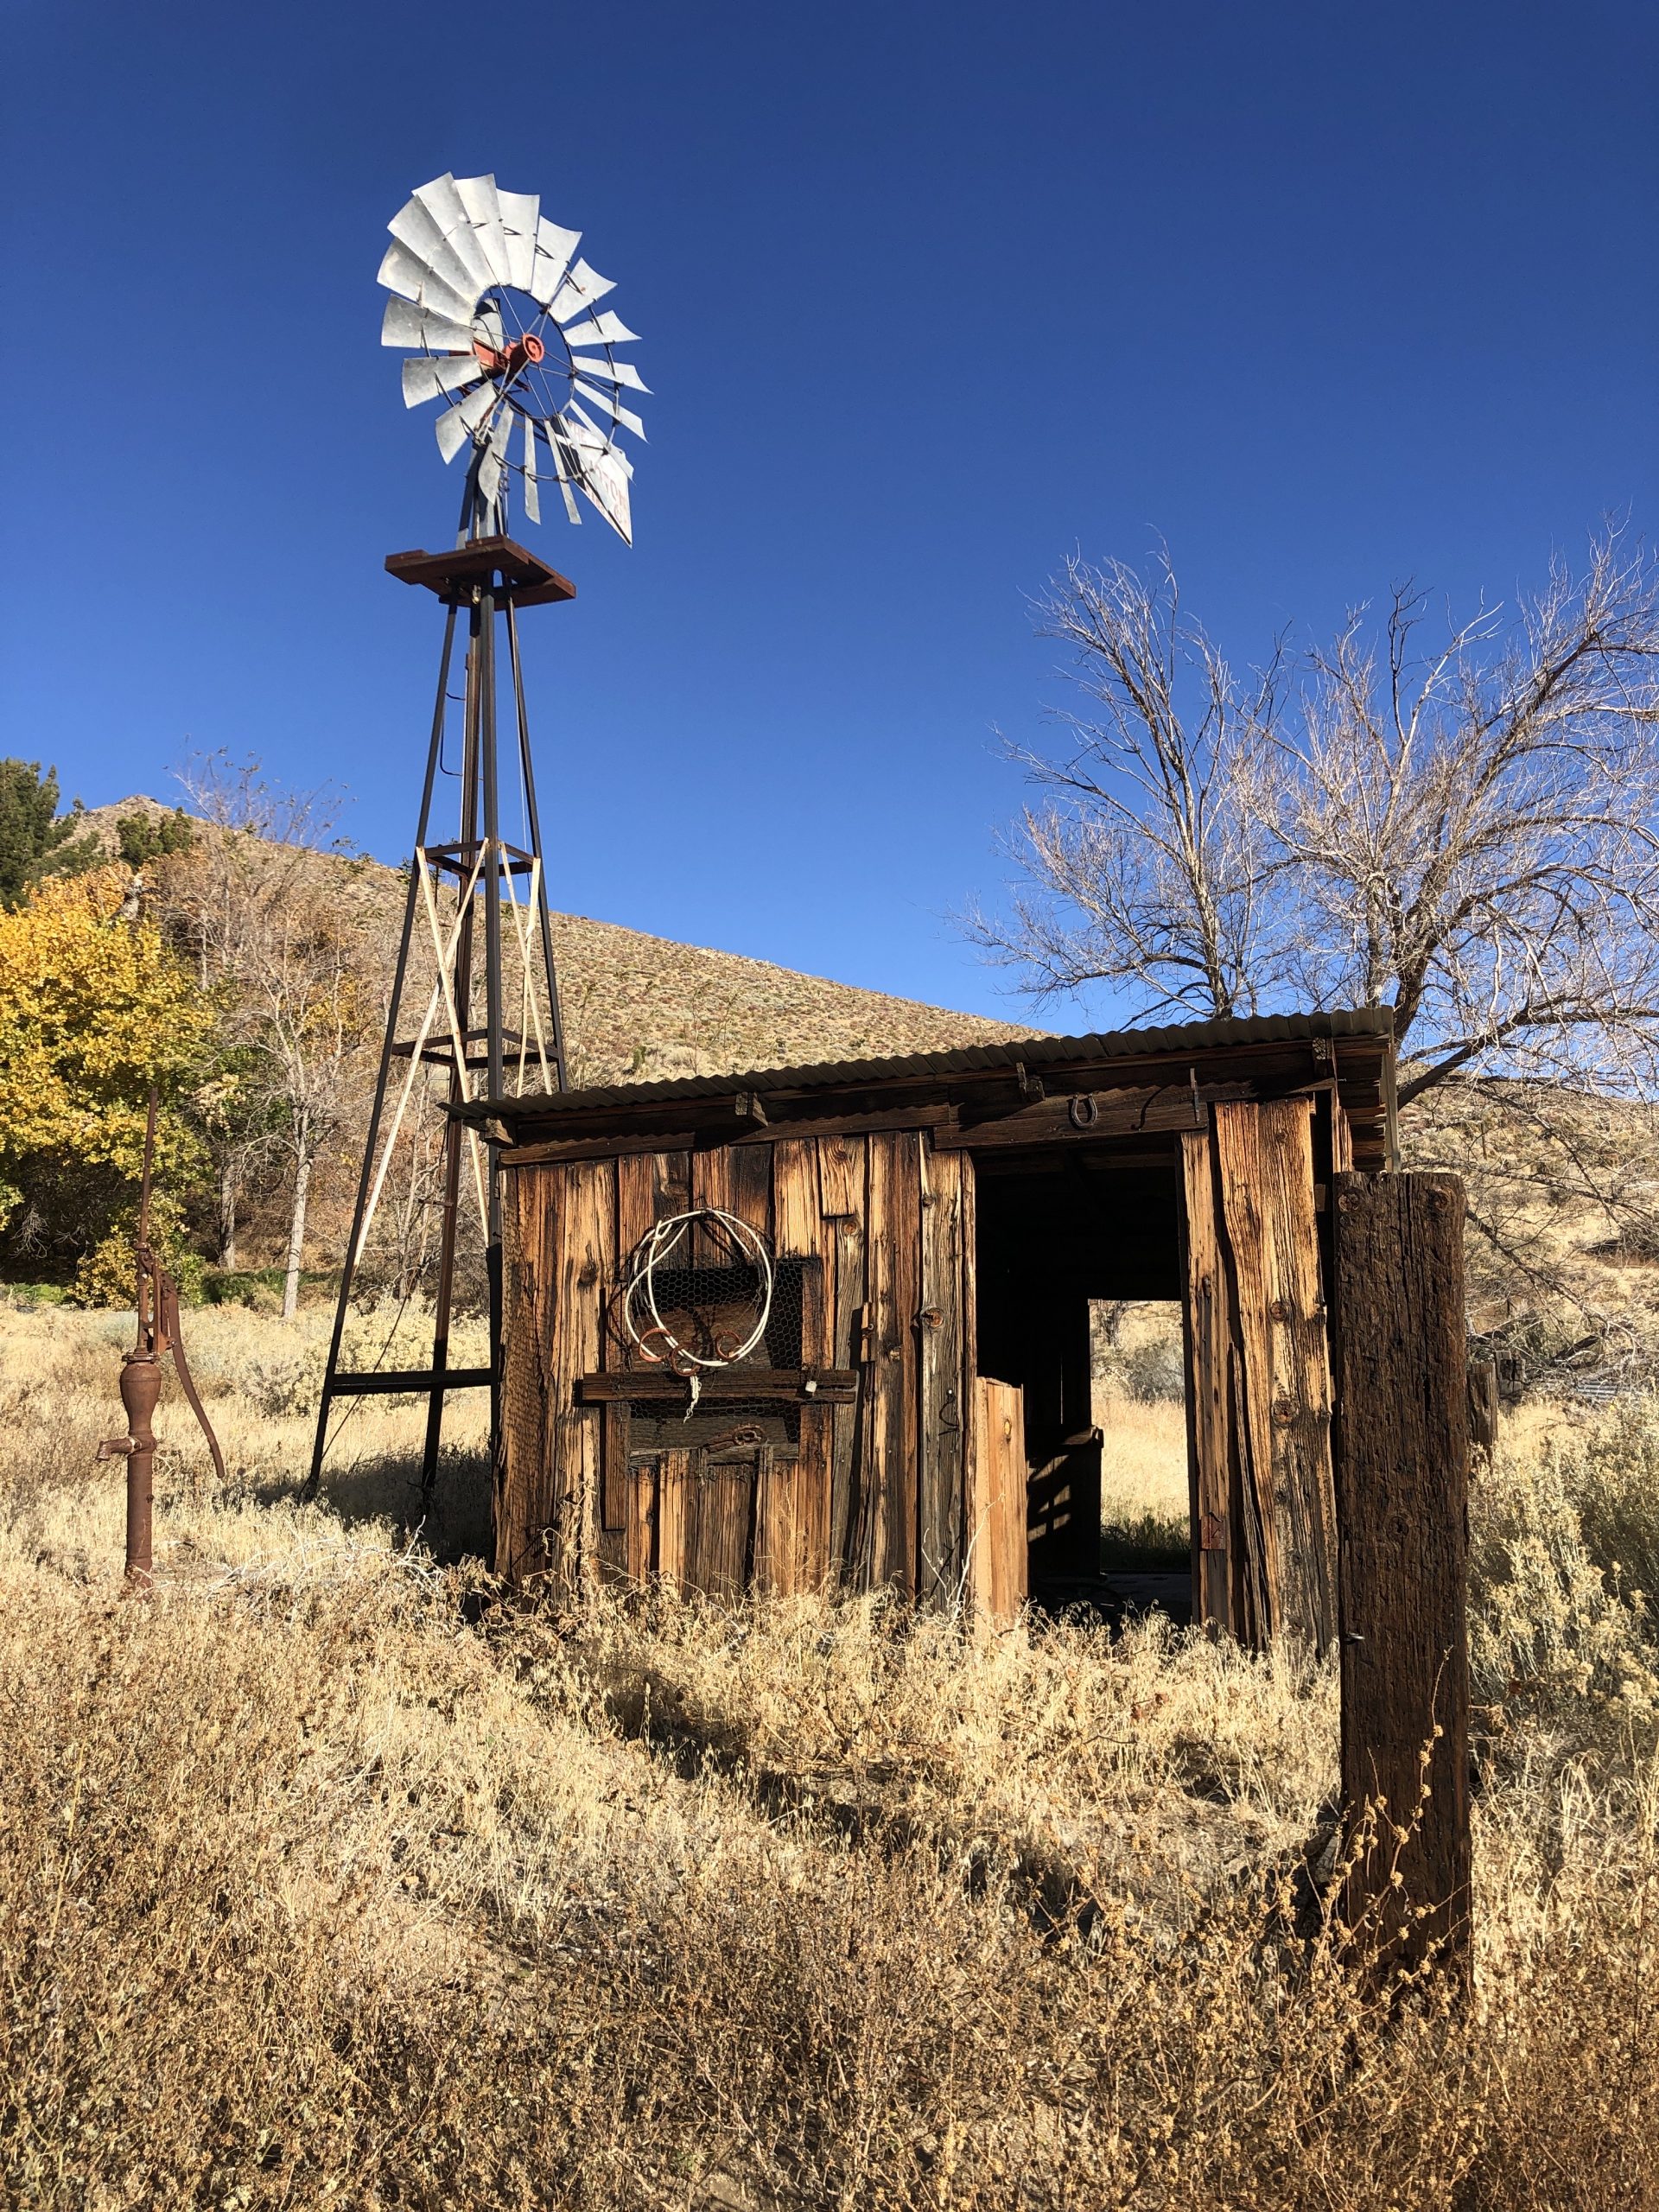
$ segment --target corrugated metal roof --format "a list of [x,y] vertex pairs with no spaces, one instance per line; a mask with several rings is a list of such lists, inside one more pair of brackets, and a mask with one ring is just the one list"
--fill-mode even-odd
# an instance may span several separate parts
[[1162,1057],[1231,1046],[1357,1036],[1392,1038],[1393,1011],[1385,1007],[1217,1020],[1201,1023],[1070,1036],[1035,1035],[924,1053],[684,1077],[476,1103],[456,1110],[466,1118],[499,1117],[511,1122],[553,1114],[690,1099],[831,1087],[912,1077],[939,1076],[1102,1059]]

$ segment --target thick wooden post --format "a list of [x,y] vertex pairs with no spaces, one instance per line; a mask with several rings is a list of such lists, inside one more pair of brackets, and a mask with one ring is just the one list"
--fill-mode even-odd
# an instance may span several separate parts
[[1383,1961],[1409,1967],[1434,1946],[1459,1976],[1469,1972],[1471,1856],[1466,1625],[1468,1444],[1463,1259],[1464,1196],[1457,1178],[1441,1174],[1360,1175],[1336,1175],[1332,1295],[1344,1799],[1350,1819],[1380,1804],[1376,1840],[1352,1872],[1344,1906],[1350,1924],[1374,1930]]

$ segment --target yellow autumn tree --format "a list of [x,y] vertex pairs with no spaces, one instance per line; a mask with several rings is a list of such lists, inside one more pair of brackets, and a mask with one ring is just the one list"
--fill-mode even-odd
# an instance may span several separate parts
[[68,1259],[90,1252],[130,1206],[141,1174],[148,1092],[156,1083],[164,1100],[158,1141],[159,1173],[175,1191],[194,1164],[194,1140],[167,1103],[200,1060],[213,1018],[210,1004],[150,922],[126,917],[123,872],[100,868],[85,876],[42,882],[18,910],[0,913],[0,1236]]

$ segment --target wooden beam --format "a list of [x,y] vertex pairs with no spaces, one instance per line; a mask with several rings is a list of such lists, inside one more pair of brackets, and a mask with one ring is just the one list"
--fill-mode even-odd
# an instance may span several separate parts
[[[938,1104],[895,1108],[880,1111],[792,1117],[774,1127],[767,1112],[753,1123],[747,1118],[723,1113],[716,1122],[694,1124],[682,1108],[677,1129],[649,1126],[610,1135],[588,1133],[568,1139],[505,1143],[498,1161],[505,1167],[649,1154],[666,1147],[693,1148],[769,1146],[780,1141],[866,1133],[874,1130],[942,1128],[955,1124],[955,1109]],[[501,1124],[488,1124],[493,1141],[506,1133]]]
[[[700,1397],[711,1402],[772,1397],[785,1402],[849,1402],[857,1394],[857,1370],[825,1368],[778,1370],[738,1366],[718,1368],[702,1371]],[[664,1367],[585,1373],[576,1378],[575,1395],[578,1404],[590,1405],[620,1402],[678,1402],[688,1396],[689,1378]]]
[[1019,1103],[1007,1111],[969,1119],[965,1111],[957,1128],[941,1130],[935,1139],[936,1148],[983,1152],[1041,1143],[1084,1147],[1106,1139],[1207,1128],[1210,1105],[1218,1101],[1248,1099],[1255,1095],[1252,1085],[1243,1083],[1199,1084],[1183,1082],[1160,1085],[1112,1088]]
[[1343,1797],[1351,1821],[1370,1803],[1382,1808],[1377,1840],[1355,1866],[1344,1898],[1346,1919],[1377,1942],[1382,1964],[1416,1965],[1433,1947],[1455,1974],[1467,1979],[1471,1948],[1471,1841],[1468,1761],[1469,1700],[1466,1630],[1468,1440],[1461,1185],[1454,1176],[1423,1173],[1373,1178],[1344,1173],[1336,1178],[1333,1297],[1341,1652]]

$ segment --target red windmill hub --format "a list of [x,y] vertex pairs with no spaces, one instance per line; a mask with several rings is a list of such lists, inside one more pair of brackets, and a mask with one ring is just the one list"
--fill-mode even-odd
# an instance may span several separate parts
[[546,345],[540,337],[531,333],[517,337],[504,349],[494,348],[480,339],[474,339],[473,350],[484,369],[492,376],[516,376],[524,367],[538,365],[546,356]]

